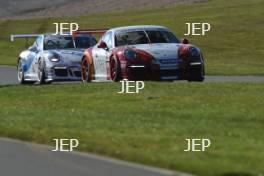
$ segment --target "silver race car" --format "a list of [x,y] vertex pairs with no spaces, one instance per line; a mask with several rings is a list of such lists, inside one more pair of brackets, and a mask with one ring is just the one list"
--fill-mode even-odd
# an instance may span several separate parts
[[21,52],[18,58],[17,65],[17,75],[19,83],[24,84],[37,82],[41,84],[48,83],[55,81],[81,81],[81,61],[84,49],[94,46],[97,42],[95,38],[91,35],[87,33],[81,33],[83,34],[63,35],[42,34],[38,35],[34,34],[16,35],[11,35],[11,41],[14,41],[15,38],[36,38],[34,44],[27,49]]

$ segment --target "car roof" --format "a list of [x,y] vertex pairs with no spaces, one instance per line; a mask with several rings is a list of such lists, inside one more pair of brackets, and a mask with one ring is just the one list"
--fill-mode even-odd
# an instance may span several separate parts
[[[85,34],[81,33],[79,34],[75,34],[78,36],[87,36],[94,37],[90,34],[86,33]],[[68,35],[64,35],[56,34],[59,36],[73,36],[68,32],[63,33]],[[45,33],[43,34],[40,35],[49,36],[53,36],[54,33]],[[55,36],[56,36],[56,35],[55,34]]]
[[166,30],[170,30],[166,27],[157,25],[136,25],[132,26],[126,26],[113,28],[108,31],[118,32],[129,30],[144,30],[153,29]]

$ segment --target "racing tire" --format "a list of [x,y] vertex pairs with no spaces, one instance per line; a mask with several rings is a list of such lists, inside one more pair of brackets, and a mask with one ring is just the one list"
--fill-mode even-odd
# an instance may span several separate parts
[[83,59],[82,62],[81,68],[82,68],[81,72],[82,78],[82,82],[84,83],[91,82],[90,69],[90,65],[86,59]]
[[26,82],[24,79],[24,72],[22,62],[20,58],[17,64],[17,76],[19,84],[25,84]]
[[113,81],[116,82],[120,81],[122,79],[121,72],[121,68],[119,60],[115,57],[113,57],[110,61],[110,76]]
[[21,84],[32,84],[35,82],[31,81],[25,81],[24,76],[24,72],[22,62],[20,58],[17,64],[17,73],[18,83]]
[[190,78],[187,80],[190,82],[203,82],[204,80],[205,73],[204,68],[204,66],[199,67],[201,68],[196,68],[192,70],[190,70]]
[[41,59],[39,59],[38,64],[38,74],[37,72],[38,76],[38,83],[40,84],[44,84],[47,82],[45,80],[46,78],[44,62],[43,63]]

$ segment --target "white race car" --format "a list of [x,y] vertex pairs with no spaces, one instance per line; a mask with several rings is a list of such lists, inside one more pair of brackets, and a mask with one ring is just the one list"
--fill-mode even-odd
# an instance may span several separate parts
[[86,34],[82,33],[83,34],[69,35],[35,34],[15,35],[11,35],[11,41],[14,41],[15,38],[36,38],[34,44],[27,49],[21,52],[18,58],[17,65],[17,74],[18,80],[20,84],[39,82],[40,84],[53,82],[54,81],[81,81],[81,61],[83,53],[85,48],[91,47],[95,45],[97,41],[94,37],[87,33]]

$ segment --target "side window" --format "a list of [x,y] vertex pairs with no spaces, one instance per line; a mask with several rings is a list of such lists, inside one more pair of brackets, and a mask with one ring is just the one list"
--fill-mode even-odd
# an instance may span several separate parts
[[112,49],[112,32],[111,31],[107,33],[103,36],[102,41],[104,41],[110,49],[111,47]]

